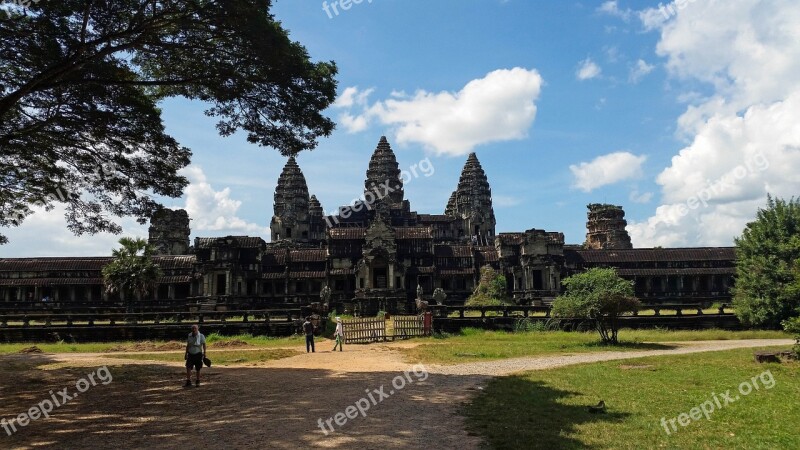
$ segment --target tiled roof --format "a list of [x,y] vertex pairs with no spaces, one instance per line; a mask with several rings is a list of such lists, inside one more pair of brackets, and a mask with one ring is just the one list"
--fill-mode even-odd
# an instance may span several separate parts
[[104,266],[113,260],[111,257],[55,257],[51,258],[0,258],[0,271],[12,271],[16,272],[21,271],[25,272],[32,271],[99,271]]
[[306,250],[296,250],[290,252],[290,257],[291,261],[296,262],[314,262],[325,261],[327,258],[327,251],[324,249],[308,249]]
[[469,246],[463,245],[435,245],[434,248],[434,255],[437,257],[473,257],[473,248]]
[[342,227],[340,228],[332,228],[328,230],[329,235],[331,239],[353,239],[357,240],[366,238],[365,237],[366,228],[361,228]]
[[196,257],[193,255],[166,255],[162,256],[157,256],[152,259],[163,269],[169,270],[174,269],[192,269],[196,261]]
[[432,232],[431,228],[427,227],[396,227],[395,229],[396,239],[432,239]]
[[[112,261],[113,257],[45,257],[43,258],[0,258],[0,272],[36,272],[59,271],[100,271],[106,265]],[[165,256],[154,256],[154,261],[163,269],[169,270],[176,269],[191,269],[195,262],[195,255],[167,255]]]
[[587,263],[607,263],[638,262],[681,261],[736,261],[735,247],[720,247],[718,248],[690,248],[640,249],[618,250],[587,250],[565,251],[565,255],[578,258],[578,260]]
[[480,250],[479,253],[481,259],[486,262],[492,262],[499,261],[499,258],[496,250],[492,249],[490,250]]
[[525,233],[501,233],[497,235],[503,245],[518,245],[523,243],[525,238]]
[[272,272],[270,273],[262,273],[262,279],[281,279],[285,277],[285,273],[283,272]]
[[103,278],[83,278],[77,277],[75,278],[22,278],[0,279],[0,286],[48,286],[71,285],[103,285]]
[[670,268],[650,269],[646,268],[642,269],[617,269],[618,275],[623,276],[681,276],[704,275],[734,275],[736,271],[734,267],[730,267],[728,268]]
[[265,241],[260,237],[240,236],[226,236],[228,237],[204,238],[196,238],[195,245],[198,248],[209,248],[213,246],[229,244],[229,245],[240,248],[261,248],[266,245]]
[[262,257],[262,264],[268,266],[281,265],[285,265],[286,261],[286,254],[284,250],[278,250],[274,253],[269,253],[265,252]]

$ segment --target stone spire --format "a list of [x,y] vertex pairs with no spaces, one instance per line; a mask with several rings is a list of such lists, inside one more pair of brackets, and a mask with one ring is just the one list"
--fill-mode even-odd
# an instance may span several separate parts
[[591,204],[587,206],[588,210],[587,217],[587,230],[586,241],[584,246],[589,249],[633,249],[630,237],[626,229],[627,222],[624,218],[625,214],[623,208],[619,206],[607,204]]
[[309,194],[305,178],[293,155],[287,162],[278,180],[274,196],[274,215],[271,222],[271,236],[273,241],[284,239],[308,239]]
[[313,241],[317,241],[325,239],[326,223],[324,219],[324,211],[322,206],[314,194],[309,199],[309,240]]
[[[396,158],[385,136],[382,136],[371,158],[366,175],[365,186],[365,198],[369,204],[371,199],[382,199],[390,205],[396,205],[402,203],[404,198],[403,182]],[[389,188],[387,193],[387,182]]]
[[463,236],[477,236],[481,238],[490,238],[494,236],[496,223],[492,205],[491,190],[487,177],[480,164],[475,153],[470,153],[461,174],[457,189],[451,196],[446,210],[447,214],[463,220],[463,228],[459,232],[463,232]]

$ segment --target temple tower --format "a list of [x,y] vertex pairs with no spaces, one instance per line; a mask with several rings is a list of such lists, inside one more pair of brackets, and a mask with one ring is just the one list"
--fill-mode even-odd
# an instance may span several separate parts
[[485,244],[494,240],[496,222],[492,204],[491,189],[486,175],[475,153],[470,153],[462,171],[456,191],[450,197],[445,213],[462,221],[461,227],[457,231],[459,236],[468,237]]
[[591,204],[587,206],[588,210],[587,231],[586,240],[584,247],[591,249],[633,249],[630,237],[626,229],[627,222],[624,218],[625,214],[622,207],[608,204]]
[[310,199],[305,178],[293,155],[287,162],[278,180],[274,196],[274,213],[270,225],[272,241],[287,240],[308,240],[310,231],[309,218]]
[[150,220],[149,235],[148,242],[153,247],[155,255],[184,255],[189,253],[190,239],[190,220],[187,211],[183,209],[173,210],[165,208],[159,208],[152,216]]
[[320,241],[326,239],[326,225],[323,208],[315,195],[311,195],[309,203],[309,240],[314,241]]
[[399,205],[403,202],[404,198],[403,182],[401,178],[401,173],[395,155],[390,146],[385,136],[382,136],[370,160],[366,175],[365,186],[365,199],[369,205],[375,202],[373,200],[381,200],[389,206]]

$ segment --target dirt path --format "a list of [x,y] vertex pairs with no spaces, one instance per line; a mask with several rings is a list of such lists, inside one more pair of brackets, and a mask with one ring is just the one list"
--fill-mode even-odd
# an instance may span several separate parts
[[[52,413],[50,419],[38,419],[9,437],[0,428],[0,448],[187,448],[357,448],[361,449],[426,448],[478,449],[481,439],[467,434],[458,410],[490,376],[575,364],[656,355],[700,352],[775,345],[790,345],[792,340],[741,340],[674,344],[676,349],[626,352],[608,352],[515,359],[445,366],[429,365],[426,373],[403,360],[397,348],[415,343],[398,343],[364,346],[348,346],[344,352],[330,352],[331,342],[318,342],[318,352],[260,364],[256,367],[214,367],[204,370],[205,382],[198,388],[182,388],[182,364],[114,359],[112,354],[33,354],[0,356],[0,418],[9,419],[50,397],[49,390],[75,389],[76,380],[106,364],[114,378],[108,385],[98,384]],[[62,367],[58,370],[35,370],[34,367]]]

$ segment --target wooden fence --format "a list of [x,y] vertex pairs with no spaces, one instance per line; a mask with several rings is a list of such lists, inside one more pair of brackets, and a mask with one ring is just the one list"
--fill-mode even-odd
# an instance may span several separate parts
[[393,316],[389,319],[373,318],[360,318],[343,320],[343,329],[345,337],[345,343],[366,343],[407,338],[430,335],[432,326],[430,313],[426,319],[426,315],[412,316]]

